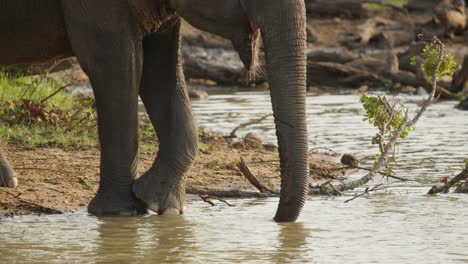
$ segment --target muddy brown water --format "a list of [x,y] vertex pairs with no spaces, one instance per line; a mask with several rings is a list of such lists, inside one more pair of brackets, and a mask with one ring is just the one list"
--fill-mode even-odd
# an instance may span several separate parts
[[[242,263],[468,263],[468,195],[452,194],[433,196],[425,195],[431,185],[443,177],[457,172],[468,151],[468,113],[453,109],[455,102],[444,102],[433,106],[417,126],[408,139],[400,145],[398,175],[419,181],[392,184],[389,188],[349,203],[344,203],[353,193],[338,198],[318,197],[310,198],[298,222],[289,224],[277,224],[271,220],[277,205],[277,198],[259,199],[233,199],[234,207],[220,205],[212,207],[195,199],[189,200],[187,214],[176,217],[163,217],[152,215],[141,217],[99,218],[87,215],[85,211],[72,214],[0,218],[0,263]],[[354,153],[361,157],[371,156],[376,150],[369,142],[375,131],[361,119],[363,111],[359,103],[359,97],[350,95],[310,95],[307,100],[311,148],[317,146],[326,147],[339,152]],[[239,92],[241,93],[213,95],[207,100],[193,102],[193,108],[199,124],[209,129],[228,133],[239,123],[269,113],[271,108],[267,92]],[[266,141],[275,142],[272,118],[263,123],[241,131],[240,135],[252,131],[258,132]],[[421,97],[407,96],[403,98],[413,110]],[[378,178],[373,184],[381,182]]]

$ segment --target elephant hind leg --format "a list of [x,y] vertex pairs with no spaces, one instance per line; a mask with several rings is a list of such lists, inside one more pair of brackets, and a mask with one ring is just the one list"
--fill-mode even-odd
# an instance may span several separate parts
[[180,21],[172,21],[164,30],[146,38],[144,44],[144,61],[142,82],[140,90],[140,95],[150,118],[156,130],[160,142],[158,155],[152,167],[141,177],[135,181],[133,188],[135,195],[146,204],[148,208],[160,214],[183,213],[185,204],[185,174],[193,164],[197,150],[197,132],[190,109],[190,103],[187,95],[180,56]]
[[4,187],[13,188],[17,187],[18,183],[16,176],[16,174],[11,165],[2,152],[1,148],[0,151],[0,187]]

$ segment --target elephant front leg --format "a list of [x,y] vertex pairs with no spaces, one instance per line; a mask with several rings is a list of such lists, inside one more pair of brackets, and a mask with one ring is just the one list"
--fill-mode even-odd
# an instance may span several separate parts
[[0,150],[0,187],[4,187],[13,188],[17,187],[18,182],[17,181],[16,174],[13,168],[9,162],[3,154],[1,148]]
[[85,20],[70,18],[68,22],[68,28],[73,49],[82,67],[89,76],[95,97],[98,117],[98,129],[101,152],[100,173],[100,182],[98,192],[88,206],[88,213],[99,215],[131,215],[145,212],[144,205],[133,195],[132,186],[136,175],[138,160],[138,91],[140,82],[143,56],[141,42],[138,38],[133,36],[131,30],[127,31],[123,28],[114,32],[105,30],[103,25],[95,25]]
[[197,130],[192,117],[189,100],[186,91],[180,55],[180,22],[176,21],[161,32],[147,38],[144,43],[144,60],[142,84],[140,90],[140,95],[157,133],[160,142],[158,155],[152,167],[134,183],[133,189],[136,196],[140,199],[152,210],[160,214],[174,213],[178,214],[183,213],[185,204],[185,174],[193,164],[197,150]]

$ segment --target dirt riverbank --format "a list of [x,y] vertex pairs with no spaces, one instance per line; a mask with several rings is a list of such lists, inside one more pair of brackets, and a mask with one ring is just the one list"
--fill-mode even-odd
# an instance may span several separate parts
[[[84,149],[80,150],[55,148],[26,148],[15,145],[8,145],[3,147],[18,174],[19,186],[14,189],[0,188],[0,215],[45,214],[49,213],[70,212],[87,206],[98,187],[99,177],[99,149]],[[241,196],[259,192],[246,180],[238,168],[237,164],[241,156],[261,182],[273,189],[279,188],[279,167],[277,150],[269,146],[251,144],[225,138],[220,134],[204,132],[200,134],[200,149],[199,154],[193,167],[188,174],[187,192],[192,194],[223,193],[229,196]],[[317,154],[311,154],[311,178],[320,179],[326,179],[332,177],[340,171],[339,156]],[[152,152],[141,153],[138,176],[150,167],[156,154]]]

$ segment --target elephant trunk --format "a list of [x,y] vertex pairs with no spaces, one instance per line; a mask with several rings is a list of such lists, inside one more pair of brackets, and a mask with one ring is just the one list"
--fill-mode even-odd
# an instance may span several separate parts
[[265,51],[271,98],[273,109],[279,149],[281,172],[281,192],[279,205],[274,220],[280,222],[291,222],[297,219],[305,203],[308,194],[309,184],[308,146],[306,112],[305,107],[306,87],[306,20],[304,0],[269,0],[263,7],[265,13],[260,17],[258,22],[261,28]]

